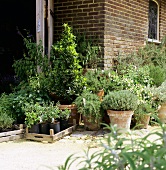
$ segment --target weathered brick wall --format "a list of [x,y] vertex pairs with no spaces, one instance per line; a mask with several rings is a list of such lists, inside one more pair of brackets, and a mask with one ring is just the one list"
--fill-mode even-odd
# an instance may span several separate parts
[[112,58],[117,56],[120,53],[129,52],[143,45],[147,38],[148,34],[148,10],[149,4],[148,0],[115,0],[117,1],[111,0],[107,0],[105,6],[106,15],[105,20],[105,34],[104,32],[105,40],[105,64],[104,62],[105,67],[111,67],[112,63]]
[[[68,23],[80,32],[84,32],[91,36],[97,37],[100,41],[100,44],[102,48],[102,54],[104,57],[104,67],[107,68],[111,67],[113,63],[113,59],[119,54],[129,53],[132,51],[137,49],[145,44],[148,38],[148,18],[149,4],[149,0],[55,0],[55,31],[54,40],[57,40],[61,32],[62,23]],[[160,7],[160,41],[166,33],[166,0],[158,0]]]

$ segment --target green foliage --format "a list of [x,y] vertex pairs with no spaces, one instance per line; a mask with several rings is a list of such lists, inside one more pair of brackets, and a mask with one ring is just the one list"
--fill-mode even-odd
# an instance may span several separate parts
[[138,99],[136,95],[135,95],[131,92],[128,90],[119,90],[121,91],[117,91],[111,92],[104,97],[102,103],[102,108],[106,110],[116,110],[123,111],[132,110],[134,111],[137,107],[138,103]]
[[96,44],[94,40],[92,39],[87,39],[85,34],[78,34],[76,38],[76,44],[77,42],[76,51],[77,51],[79,55],[79,59],[81,64],[83,67],[84,68],[89,68],[96,69],[98,65],[101,60],[101,57],[99,55],[100,50],[100,46]]
[[147,103],[141,103],[141,105],[140,103],[134,113],[137,114],[144,114],[142,115],[146,114],[150,114],[149,113],[153,114],[155,112],[155,108],[153,108],[151,104]]
[[104,70],[102,71],[103,70],[99,70],[95,69],[97,70],[91,70],[87,71],[85,75],[86,81],[86,88],[94,93],[100,92],[98,91],[103,89],[104,90],[105,90],[107,86],[108,80],[107,76],[104,72]]
[[46,104],[40,105],[41,112],[40,117],[41,117],[41,121],[45,123],[46,122],[51,122],[59,118],[60,116],[58,115],[62,112],[61,111],[57,105],[54,106],[54,103],[52,102],[48,104]]
[[82,68],[80,64],[79,65],[78,53],[76,52],[76,48],[75,37],[72,32],[71,28],[66,24],[64,24],[63,27],[64,28],[61,40],[52,46],[53,51],[52,49],[51,61],[52,65],[51,64],[52,69],[50,73],[50,78],[49,76],[50,84],[50,90],[56,94],[57,96],[62,97],[71,102],[75,96],[81,93],[85,84],[85,80],[83,76],[82,75]]
[[[101,143],[102,148],[98,151],[90,154],[89,150],[85,152],[85,156],[80,156],[72,155],[68,157],[64,165],[60,166],[58,170],[63,170],[65,167],[65,170],[70,170],[72,165],[75,161],[79,164],[76,165],[82,165],[82,168],[77,169],[80,170],[134,170],[141,170],[145,169],[149,170],[158,169],[166,169],[166,163],[165,165],[166,157],[166,146],[165,133],[166,127],[163,125],[161,129],[156,130],[155,132],[151,132],[143,137],[135,139],[131,133],[127,136],[119,136],[117,132],[115,127],[106,127],[112,132],[107,135]],[[154,135],[157,137],[154,139]]]
[[84,91],[80,96],[78,96],[74,102],[76,105],[78,109],[78,112],[84,115],[85,116],[91,117],[93,119],[90,121],[94,121],[101,117],[102,117],[101,110],[100,112],[101,104],[101,103],[98,96],[97,95],[92,93],[88,91]]
[[66,108],[65,110],[60,110],[59,117],[63,120],[68,120],[70,116],[71,112],[71,110]]
[[7,95],[6,94],[2,94],[0,98],[0,129],[2,129],[11,128],[13,123],[15,120],[15,119],[12,113],[12,108],[10,103],[12,102],[10,97]]
[[33,103],[26,103],[24,107],[23,106],[23,111],[24,109],[26,117],[25,120],[25,125],[26,123],[27,127],[31,127],[31,126],[39,123],[41,118],[40,116],[42,115],[43,111],[43,109],[39,103],[31,104]]
[[43,50],[42,42],[41,42],[38,44],[32,40],[32,39],[27,36],[26,39],[24,36],[23,38],[26,49],[25,53],[24,54],[23,58],[20,59],[15,61],[13,65],[15,72],[22,82],[23,81],[27,81],[29,77],[35,76],[36,75],[40,72],[42,71],[43,73],[47,74],[47,73],[49,69],[49,63],[48,58],[47,56],[43,56],[44,53]]
[[158,86],[157,87],[161,85],[163,81],[164,82],[166,79],[166,70],[163,68],[159,66],[157,66],[151,65],[150,68],[150,77],[153,79],[154,85]]
[[162,103],[166,103],[166,79],[158,88],[154,88],[154,95],[156,100],[158,100],[162,105]]

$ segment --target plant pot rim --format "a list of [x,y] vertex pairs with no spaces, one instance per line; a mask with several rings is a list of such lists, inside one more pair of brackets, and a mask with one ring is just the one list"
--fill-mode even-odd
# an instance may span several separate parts
[[110,114],[129,114],[133,115],[134,113],[134,111],[130,110],[123,111],[117,110],[109,110],[108,108],[107,112],[108,116]]
[[76,109],[77,107],[75,104],[65,105],[60,104],[59,107],[59,109]]

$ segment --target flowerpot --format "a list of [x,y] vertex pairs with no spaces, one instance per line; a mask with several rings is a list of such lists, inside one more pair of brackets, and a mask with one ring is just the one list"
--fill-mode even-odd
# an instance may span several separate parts
[[61,131],[67,129],[69,127],[68,120],[64,119],[60,119],[60,129]]
[[132,111],[121,111],[107,110],[107,113],[110,119],[111,126],[112,125],[117,125],[118,132],[123,133],[123,132],[127,132],[130,129],[131,119],[134,112]]
[[40,126],[40,133],[43,134],[49,134],[49,124],[47,123],[41,123]]
[[74,123],[73,122],[77,123],[75,124],[79,124],[79,122],[80,115],[77,111],[77,109],[76,105],[61,105],[60,104],[59,109],[63,110],[67,109],[66,108],[71,110],[71,112],[68,122],[69,125],[73,125]]
[[97,94],[97,96],[98,96],[100,101],[102,101],[104,94],[104,90],[102,89],[103,90],[99,90]]
[[94,118],[91,118],[87,116],[83,116],[84,128],[86,130],[95,131],[100,129],[100,125],[102,121],[102,119],[101,118],[94,122],[94,121],[91,122],[90,120],[94,120]]
[[31,133],[39,133],[40,132],[39,128],[39,124],[34,124],[36,125],[32,125],[29,129],[28,127],[28,132]]
[[166,103],[165,103],[161,105],[158,111],[158,115],[159,119],[161,122],[162,123],[166,123]]
[[134,114],[134,118],[136,123],[136,127],[138,127],[140,129],[147,129],[149,124],[150,118],[150,114]]
[[54,133],[56,133],[60,132],[60,122],[56,122],[48,124],[51,125],[49,126],[51,130],[52,128],[54,131]]

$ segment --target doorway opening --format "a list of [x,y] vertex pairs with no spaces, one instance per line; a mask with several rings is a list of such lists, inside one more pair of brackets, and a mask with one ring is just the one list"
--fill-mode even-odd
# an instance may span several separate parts
[[34,37],[35,39],[36,29],[36,1],[34,0],[1,0],[0,3],[0,93],[4,92],[8,92],[11,83],[14,83],[15,79],[14,70],[12,67],[14,61],[23,57],[24,46],[23,43],[23,38],[20,36],[19,31],[22,33],[22,32],[26,32],[25,30],[29,31]]

